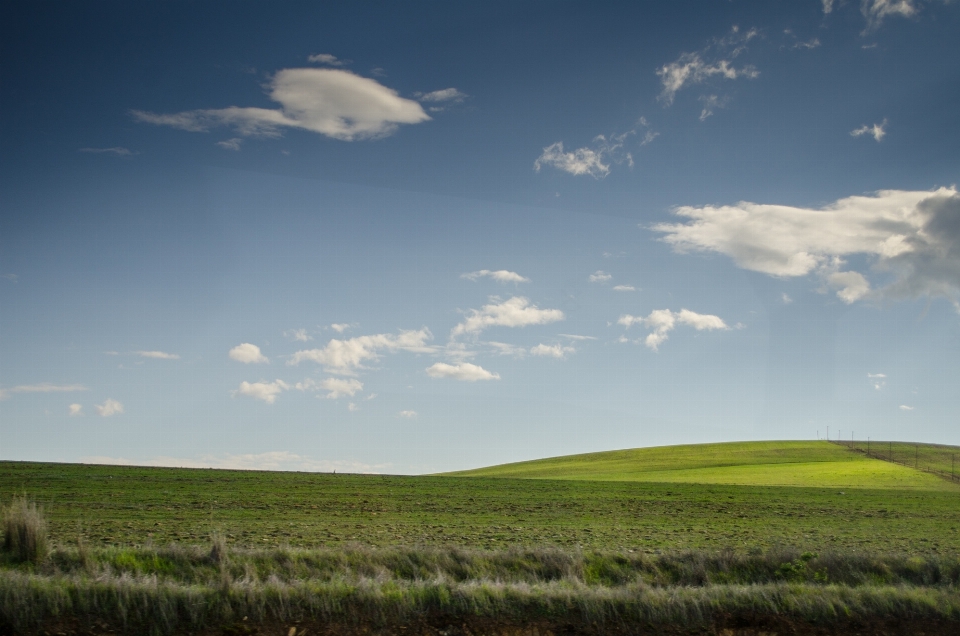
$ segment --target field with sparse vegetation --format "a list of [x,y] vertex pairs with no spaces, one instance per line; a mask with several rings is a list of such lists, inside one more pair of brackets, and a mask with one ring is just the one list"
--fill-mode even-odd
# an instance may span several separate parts
[[[899,633],[921,624],[929,634],[953,633],[960,622],[960,489],[949,479],[831,443],[775,443],[703,446],[698,459],[695,446],[625,451],[544,460],[472,472],[475,476],[398,476],[289,473],[0,462],[0,497],[4,506],[5,549],[0,557],[0,626],[21,632],[106,633],[110,630],[163,633],[532,633],[717,633],[723,629],[828,630],[821,633]],[[804,485],[783,485],[769,476],[799,475],[818,462],[823,470]],[[6,544],[16,534],[17,546],[30,545],[33,526],[43,537],[34,551]],[[930,461],[950,454],[950,447],[939,447]],[[675,477],[675,482],[647,480],[650,475]],[[871,489],[864,480],[872,474],[880,485]],[[729,480],[735,469],[746,484]]]

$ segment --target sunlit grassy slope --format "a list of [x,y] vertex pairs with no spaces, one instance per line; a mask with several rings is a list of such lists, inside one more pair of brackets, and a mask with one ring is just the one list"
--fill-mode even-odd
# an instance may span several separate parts
[[930,490],[958,490],[957,486],[935,476],[900,465],[868,457],[825,441],[774,441],[684,445],[633,449],[565,456],[502,465],[448,474],[464,476],[607,481],[628,481],[717,484]]

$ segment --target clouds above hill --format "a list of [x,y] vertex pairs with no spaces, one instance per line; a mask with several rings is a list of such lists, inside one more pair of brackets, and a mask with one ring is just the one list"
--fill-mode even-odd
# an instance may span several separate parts
[[378,334],[354,337],[346,340],[331,339],[325,347],[295,352],[287,364],[296,365],[304,361],[310,361],[322,365],[328,372],[340,375],[354,375],[368,363],[377,361],[383,352],[408,351],[422,353],[427,353],[435,351],[426,344],[433,336],[427,328],[417,330],[400,331],[398,335],[388,334]]

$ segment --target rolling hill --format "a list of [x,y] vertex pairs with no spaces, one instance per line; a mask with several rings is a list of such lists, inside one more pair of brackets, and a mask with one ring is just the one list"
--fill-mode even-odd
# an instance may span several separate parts
[[960,490],[958,486],[949,481],[913,468],[866,456],[843,446],[824,441],[766,441],[684,445],[631,449],[565,456],[500,465],[444,474],[455,476],[543,479],[713,484],[926,490]]

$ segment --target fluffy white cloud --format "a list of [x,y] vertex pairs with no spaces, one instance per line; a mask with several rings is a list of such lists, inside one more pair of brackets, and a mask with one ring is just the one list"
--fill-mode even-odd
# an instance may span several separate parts
[[49,383],[41,383],[30,385],[19,385],[4,389],[0,387],[0,400],[7,399],[11,394],[26,393],[44,393],[67,392],[84,391],[89,390],[83,385],[78,384],[64,385],[57,385]]
[[455,88],[449,88],[425,93],[420,93],[416,94],[417,98],[422,102],[462,102],[468,95]]
[[330,325],[330,328],[336,331],[341,334],[357,325],[346,323],[334,323]]
[[162,351],[135,351],[134,353],[142,357],[154,359],[171,360],[177,360],[181,358],[178,354],[167,353]]
[[231,359],[240,362],[248,364],[253,363],[268,363],[269,361],[261,352],[260,348],[253,344],[247,343],[243,343],[231,349],[228,354]]
[[328,399],[337,399],[344,396],[352,397],[363,388],[363,384],[359,381],[355,379],[331,378],[327,378],[319,382],[312,379],[307,379],[296,384],[295,388],[302,391],[314,391],[321,390],[329,392],[324,396]]
[[439,362],[426,369],[427,374],[433,378],[446,378],[464,381],[495,380],[501,379],[498,373],[488,371],[477,365],[466,363],[460,363],[455,365]]
[[480,310],[470,310],[465,321],[455,326],[451,333],[451,337],[456,337],[463,334],[478,333],[487,328],[496,326],[517,327],[546,324],[564,319],[563,311],[556,309],[540,309],[524,297],[513,297],[505,301],[499,302],[499,298],[493,298],[491,303],[483,306]]
[[373,80],[339,69],[294,68],[277,71],[270,84],[270,98],[281,105],[278,109],[233,106],[220,109],[202,109],[170,114],[160,114],[137,110],[131,112],[138,121],[202,133],[216,126],[231,126],[242,136],[278,137],[284,128],[298,128],[346,141],[384,137],[393,133],[399,124],[416,124],[430,119],[418,102],[400,97],[397,92]]
[[322,54],[317,54],[311,55],[307,58],[309,62],[339,67],[344,65],[345,61],[339,60],[335,55],[324,53]]
[[461,278],[475,281],[482,277],[488,277],[498,282],[505,283],[512,283],[531,282],[529,279],[515,272],[504,270],[498,270],[494,271],[485,269],[483,270],[461,274]]
[[874,124],[871,126],[864,125],[850,132],[850,135],[856,137],[867,135],[871,136],[878,142],[880,142],[886,134],[885,128],[887,124],[887,119],[885,119],[879,124]]
[[599,270],[592,274],[588,277],[588,281],[592,283],[601,283],[610,281],[612,279],[612,275],[608,273],[601,270]]
[[614,291],[625,292],[630,292],[637,291],[635,287],[631,285],[617,285],[612,288]]
[[625,314],[620,317],[617,322],[627,328],[635,324],[645,326],[653,330],[645,339],[645,345],[656,352],[660,344],[668,339],[668,334],[679,324],[690,326],[699,331],[706,330],[725,330],[729,329],[722,319],[714,315],[701,314],[685,309],[678,312],[674,312],[668,309],[652,310],[648,316],[644,317]]
[[273,404],[278,396],[281,392],[290,388],[288,384],[279,379],[273,382],[260,382],[252,383],[243,381],[238,389],[232,392],[233,397],[238,395],[250,397],[262,400],[269,404]]
[[77,416],[82,415],[82,405],[78,403],[74,403],[69,405],[69,416]]
[[919,10],[918,4],[913,0],[861,0],[861,12],[867,21],[867,26],[865,32],[878,28],[886,17],[892,16],[911,17],[917,14]]
[[546,345],[541,343],[531,348],[530,353],[535,356],[550,357],[561,359],[565,357],[569,353],[573,353],[577,350],[574,347],[564,346],[558,344],[552,345]]
[[415,331],[401,331],[398,335],[380,334],[361,336],[345,340],[331,339],[325,348],[297,351],[287,363],[294,366],[303,361],[310,361],[323,365],[328,372],[343,375],[354,375],[365,363],[378,360],[381,351],[394,352],[399,350],[422,353],[429,353],[435,350],[425,344],[433,337],[428,328]]
[[95,405],[94,407],[98,415],[104,417],[108,417],[119,414],[123,414],[124,410],[123,404],[116,400],[108,398],[102,405]]
[[[894,299],[924,296],[945,297],[960,305],[960,198],[955,187],[925,191],[881,191],[869,196],[847,197],[818,209],[744,202],[731,206],[680,207],[675,210],[676,215],[690,219],[688,223],[655,225],[652,229],[665,235],[663,239],[679,252],[696,251],[716,252],[731,257],[739,267],[779,277],[796,277],[816,272],[848,303],[875,293]],[[888,275],[892,281],[876,292],[871,293],[869,281],[861,273],[839,271],[846,264],[842,257],[864,255],[872,259],[874,270]]]
[[82,462],[96,464],[146,466],[228,469],[235,470],[257,470],[321,472],[378,473],[388,468],[391,464],[366,464],[348,461],[319,461],[287,451],[270,451],[264,453],[248,454],[204,455],[197,458],[182,458],[162,456],[144,460],[135,460],[121,457],[91,456],[80,457]]
[[416,418],[417,412],[413,410],[404,410],[400,411],[399,415],[401,418],[410,419]]

